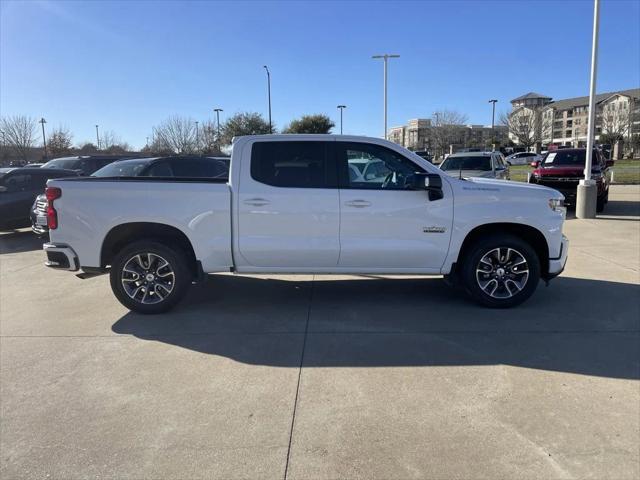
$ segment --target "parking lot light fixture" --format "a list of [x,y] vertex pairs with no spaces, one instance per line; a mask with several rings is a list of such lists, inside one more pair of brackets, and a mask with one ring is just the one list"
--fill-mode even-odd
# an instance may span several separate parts
[[338,105],[337,107],[340,111],[340,133],[342,136],[343,132],[343,109],[348,107],[345,106],[347,105]]
[[263,67],[266,71],[267,75],[268,89],[268,107],[269,129],[269,133],[273,133],[272,124],[271,102],[271,94],[270,77],[270,73],[269,69],[267,65],[263,65]]
[[95,126],[96,132],[96,136],[97,146],[96,144],[97,150],[100,150],[100,145],[99,130],[99,126],[97,123]]
[[388,118],[387,111],[387,94],[388,72],[388,58],[399,58],[401,55],[393,54],[384,54],[382,55],[375,55],[371,57],[374,59],[383,59],[384,69],[384,92],[383,96],[384,110],[384,138],[387,139],[387,127],[388,123],[387,118]]
[[45,131],[45,126],[46,120],[42,117],[39,122],[41,124],[42,128],[43,147],[44,151],[44,158],[47,159],[47,149]]
[[492,121],[491,125],[492,145],[492,149],[495,150],[495,129],[494,131],[495,125],[495,105],[498,101],[497,99],[493,99],[488,101],[490,102],[488,103],[492,103]]

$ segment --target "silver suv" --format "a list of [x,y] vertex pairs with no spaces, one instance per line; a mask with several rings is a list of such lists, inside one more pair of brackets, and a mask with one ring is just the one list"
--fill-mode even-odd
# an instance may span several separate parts
[[501,152],[496,151],[494,152],[472,152],[456,153],[448,156],[440,165],[440,169],[444,171],[451,176],[492,178],[508,180],[510,179],[509,167],[504,158]]

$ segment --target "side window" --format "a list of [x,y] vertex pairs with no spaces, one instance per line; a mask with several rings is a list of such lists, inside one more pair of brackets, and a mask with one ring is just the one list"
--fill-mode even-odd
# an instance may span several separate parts
[[145,176],[156,177],[169,177],[173,176],[172,170],[168,162],[164,161],[159,162],[155,163],[146,171]]
[[278,187],[301,188],[331,188],[337,186],[335,166],[330,162],[327,152],[327,142],[319,141],[284,141],[280,142],[257,142],[253,144],[251,158],[251,175],[253,179],[261,183]]
[[339,167],[341,174],[341,187],[355,189],[378,189],[401,190],[412,189],[415,172],[424,172],[424,169],[405,157],[385,147],[369,144],[337,142],[337,155]]
[[170,169],[174,177],[208,178],[214,178],[219,177],[221,173],[224,173],[224,168],[220,167],[220,163],[212,159],[202,158],[174,158],[170,160]]
[[4,186],[7,187],[7,191],[11,192],[26,191],[31,190],[31,175],[25,174],[16,174],[12,175],[5,179]]

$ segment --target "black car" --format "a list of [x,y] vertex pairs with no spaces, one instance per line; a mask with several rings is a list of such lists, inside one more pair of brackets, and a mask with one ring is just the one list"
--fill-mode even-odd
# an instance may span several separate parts
[[57,169],[44,169],[36,167],[34,168],[0,168],[0,230],[25,227],[29,225],[29,210],[35,197],[44,191],[48,179],[77,176],[76,171]]
[[[165,157],[141,158],[114,161],[90,175],[96,177],[104,177],[125,178],[143,176],[151,177],[202,178],[227,178],[229,170],[229,159],[224,157],[179,156]],[[42,194],[36,198],[31,210],[31,222],[33,232],[40,236],[45,235],[48,231],[46,224],[46,208],[47,204],[46,197]]]
[[64,169],[77,171],[79,175],[87,176],[92,174],[96,171],[111,163],[127,158],[131,158],[131,156],[113,155],[89,155],[85,156],[78,156],[62,157],[51,160],[44,164],[41,168],[50,169]]

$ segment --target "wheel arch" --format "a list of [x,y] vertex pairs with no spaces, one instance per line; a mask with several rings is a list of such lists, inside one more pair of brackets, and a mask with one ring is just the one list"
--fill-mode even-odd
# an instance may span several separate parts
[[157,241],[171,247],[178,246],[186,254],[189,261],[189,267],[193,272],[196,277],[198,274],[198,264],[193,246],[191,242],[185,233],[176,227],[165,224],[152,222],[132,222],[118,225],[112,228],[106,235],[101,248],[100,259],[100,264],[102,268],[106,267],[110,265],[115,255],[127,245],[133,242],[143,240]]
[[461,246],[457,261],[459,263],[463,260],[471,245],[478,239],[487,235],[500,234],[510,234],[518,237],[532,246],[538,256],[540,263],[541,277],[545,279],[548,275],[549,265],[549,250],[547,241],[543,233],[539,230],[532,226],[518,223],[501,222],[481,225],[474,228],[467,234]]

